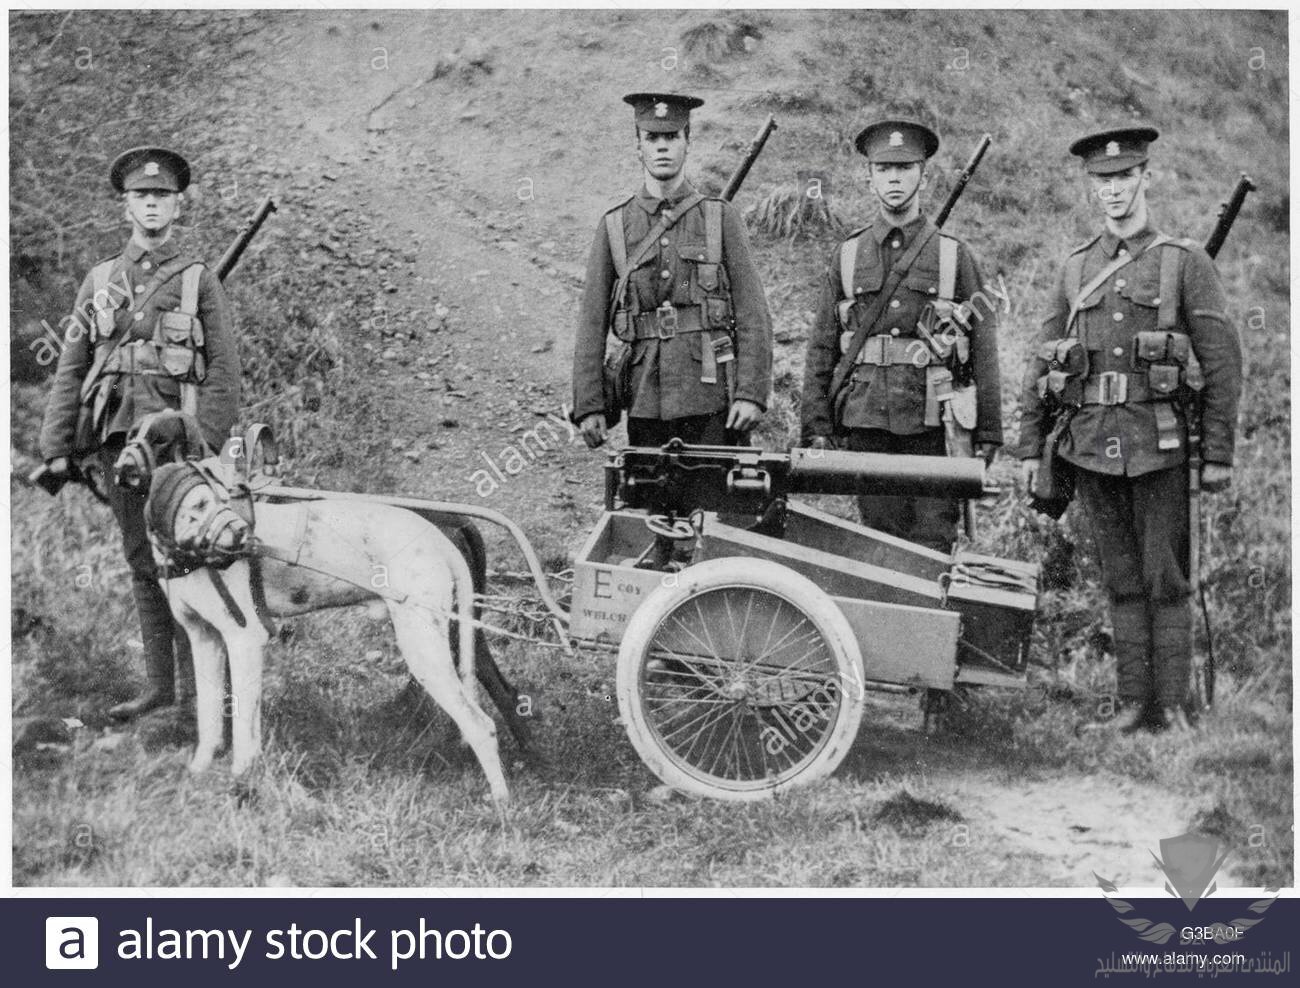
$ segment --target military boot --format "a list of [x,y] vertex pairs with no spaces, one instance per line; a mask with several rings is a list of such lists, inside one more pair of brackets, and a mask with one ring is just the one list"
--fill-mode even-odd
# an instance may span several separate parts
[[172,705],[174,701],[174,682],[173,619],[165,597],[156,581],[134,579],[133,588],[142,635],[147,686],[139,696],[109,708],[108,715],[113,719],[130,720],[156,709]]
[[1083,730],[1130,735],[1148,724],[1151,714],[1149,698],[1153,695],[1150,657],[1151,637],[1148,613],[1144,602],[1125,602],[1111,603],[1110,612],[1113,635],[1113,650],[1116,660],[1116,690],[1118,699],[1114,716],[1084,726]]
[[[1191,686],[1192,630],[1191,610],[1187,599],[1173,603],[1165,602],[1152,605],[1151,614],[1152,640],[1152,655],[1156,696],[1161,708],[1182,710],[1188,700]],[[1182,725],[1186,727],[1186,718],[1181,717]]]

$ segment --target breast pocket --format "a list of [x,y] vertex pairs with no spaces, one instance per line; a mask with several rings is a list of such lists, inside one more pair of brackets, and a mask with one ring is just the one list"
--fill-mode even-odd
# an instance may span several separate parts
[[913,267],[903,280],[902,287],[927,299],[937,298],[939,285],[939,274],[937,269]]

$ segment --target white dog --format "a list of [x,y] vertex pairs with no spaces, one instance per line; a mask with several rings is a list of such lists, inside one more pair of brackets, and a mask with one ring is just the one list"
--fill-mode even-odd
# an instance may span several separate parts
[[[252,526],[232,510],[222,487],[193,463],[163,465],[154,472],[146,516],[163,575],[162,583],[174,615],[190,637],[195,665],[198,741],[190,768],[196,774],[209,768],[222,742],[222,702],[225,662],[228,658],[232,695],[233,774],[247,773],[261,749],[261,703],[264,649],[269,637],[267,614],[282,617],[380,599],[387,608],[400,649],[413,676],[454,721],[480,763],[498,805],[509,799],[492,718],[475,701],[473,583],[468,564],[442,530],[409,510],[386,505],[334,499],[280,504],[257,502]],[[460,671],[452,655],[449,631],[453,617],[458,622]]]

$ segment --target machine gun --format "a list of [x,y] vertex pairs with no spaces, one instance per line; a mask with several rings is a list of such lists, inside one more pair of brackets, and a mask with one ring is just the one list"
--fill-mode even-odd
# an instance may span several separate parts
[[985,463],[979,458],[964,459],[796,448],[785,454],[744,447],[688,445],[675,438],[662,448],[632,447],[610,454],[606,467],[606,509],[635,508],[672,518],[687,516],[697,510],[762,516],[761,527],[770,533],[783,527],[784,504],[790,494],[897,495],[974,499],[997,491],[985,485]]

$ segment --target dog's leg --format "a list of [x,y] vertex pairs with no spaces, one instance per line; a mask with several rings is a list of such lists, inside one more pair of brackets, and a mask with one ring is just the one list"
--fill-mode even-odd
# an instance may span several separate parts
[[474,701],[453,662],[448,636],[448,625],[443,621],[432,621],[412,603],[399,603],[389,600],[388,606],[398,644],[412,673],[428,693],[450,716],[475,754],[487,779],[494,801],[503,806],[510,796],[501,765],[494,722]]
[[251,768],[261,751],[261,717],[264,653],[268,637],[260,623],[253,621],[245,627],[226,634],[226,644],[231,673],[232,719],[232,775],[241,776]]
[[[207,770],[220,750],[223,739],[223,715],[222,710],[225,675],[225,650],[219,632],[205,620],[193,603],[178,587],[179,581],[173,581],[168,589],[174,617],[183,627],[189,638],[194,665],[198,740],[188,769],[196,775]],[[186,580],[184,584],[186,592],[197,588],[192,581]],[[216,606],[222,606],[217,599]]]
[[[225,601],[213,590],[207,595],[205,616],[219,634],[230,673],[232,775],[239,776],[247,772],[261,752],[261,711],[264,650],[270,636],[257,618],[250,585],[250,567],[246,561],[238,561],[222,571],[220,575],[235,606],[240,610],[245,624],[241,627]],[[219,665],[212,681],[216,695],[220,696],[224,671]],[[218,708],[215,724],[216,735],[220,738],[222,723]]]

